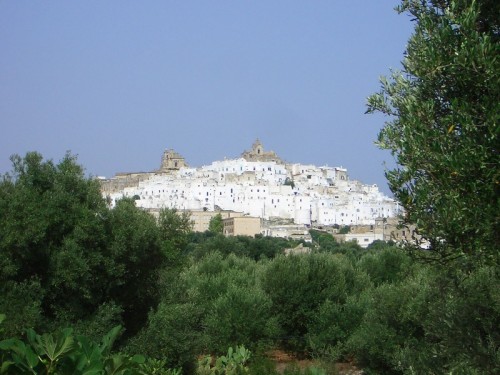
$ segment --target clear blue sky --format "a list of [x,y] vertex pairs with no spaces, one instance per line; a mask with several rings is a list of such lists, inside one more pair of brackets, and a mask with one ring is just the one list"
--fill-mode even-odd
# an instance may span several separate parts
[[354,0],[348,1],[217,1],[40,1],[0,0],[0,174],[11,170],[10,155],[38,151],[46,158],[60,160],[68,149],[76,155],[89,174],[111,176],[120,171],[146,171],[158,168],[163,150],[173,148],[184,156],[191,166],[200,166],[219,159],[237,157],[258,138],[287,161],[347,167],[351,177],[368,184],[377,183],[387,193],[383,161],[393,164],[390,154],[376,148],[374,141],[384,121],[382,116],[365,115],[366,97],[379,89],[379,76],[389,73],[390,68],[399,68],[412,26],[408,15],[398,15],[393,9],[397,1]]

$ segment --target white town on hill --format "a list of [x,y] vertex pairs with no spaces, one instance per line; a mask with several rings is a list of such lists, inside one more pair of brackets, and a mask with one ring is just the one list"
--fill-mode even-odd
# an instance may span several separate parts
[[295,238],[309,240],[309,228],[317,228],[337,234],[340,228],[350,226],[349,233],[339,236],[340,241],[354,240],[364,247],[376,240],[401,239],[409,235],[397,229],[397,217],[403,213],[398,202],[379,191],[377,185],[367,185],[355,180],[350,180],[346,168],[310,165],[283,162],[273,151],[266,151],[260,141],[256,140],[251,149],[243,152],[239,158],[215,161],[208,165],[197,168],[189,167],[183,157],[173,150],[165,150],[159,169],[155,171],[118,173],[111,179],[100,178],[102,193],[108,198],[111,205],[123,197],[134,198],[137,206],[157,215],[162,208],[173,208],[190,214],[194,231],[207,231],[210,218],[220,213],[224,221],[224,235],[260,235]]

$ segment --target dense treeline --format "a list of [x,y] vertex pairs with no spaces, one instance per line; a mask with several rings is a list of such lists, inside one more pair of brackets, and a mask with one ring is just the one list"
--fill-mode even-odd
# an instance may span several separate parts
[[67,156],[58,164],[43,160],[39,154],[30,153],[23,158],[15,157],[13,172],[3,177],[0,187],[1,312],[7,316],[2,326],[1,338],[25,337],[27,327],[42,333],[70,326],[78,333],[97,340],[117,324],[123,325],[126,331],[117,341],[116,349],[131,356],[137,352],[161,361],[170,368],[182,368],[186,374],[195,372],[197,356],[204,353],[224,354],[228,347],[243,345],[258,356],[272,348],[280,348],[301,357],[320,358],[328,362],[352,359],[368,373],[493,373],[499,369],[498,353],[500,317],[500,298],[498,269],[488,266],[479,267],[474,273],[419,263],[394,245],[378,242],[366,251],[351,243],[339,244],[327,233],[312,231],[312,254],[285,256],[283,250],[298,244],[281,239],[240,237],[226,238],[218,233],[191,233],[188,218],[170,210],[163,211],[158,220],[138,209],[131,200],[122,200],[112,209],[100,195],[97,183],[85,177],[73,157]]

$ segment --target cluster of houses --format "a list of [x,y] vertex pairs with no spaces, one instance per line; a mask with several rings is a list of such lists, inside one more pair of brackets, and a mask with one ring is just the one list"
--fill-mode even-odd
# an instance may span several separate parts
[[346,168],[309,165],[283,162],[273,151],[265,151],[261,142],[257,140],[250,150],[243,152],[239,158],[215,161],[208,165],[196,168],[189,167],[183,157],[173,150],[165,150],[160,168],[153,172],[118,173],[112,179],[101,179],[102,193],[109,198],[111,204],[124,197],[135,198],[137,206],[154,213],[164,208],[174,208],[182,212],[190,212],[195,231],[207,231],[210,218],[220,213],[224,221],[224,235],[265,235],[308,239],[310,227],[331,229],[347,226],[354,228],[371,228],[373,236],[352,238],[362,245],[367,245],[375,239],[385,239],[385,233],[378,233],[376,229],[381,222],[388,226],[401,212],[400,204],[381,193],[376,185],[368,185],[349,179]]

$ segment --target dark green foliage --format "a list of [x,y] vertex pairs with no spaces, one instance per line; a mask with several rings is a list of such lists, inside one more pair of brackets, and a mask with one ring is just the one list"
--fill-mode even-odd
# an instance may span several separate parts
[[403,368],[413,367],[427,373],[443,371],[461,374],[491,374],[500,372],[500,364],[499,351],[500,335],[498,328],[500,321],[500,294],[498,288],[500,281],[498,270],[491,267],[483,267],[468,275],[460,271],[447,274],[437,273],[433,270],[427,282],[426,288],[421,288],[414,300],[407,308],[407,315],[411,315],[420,322],[425,333],[425,340],[424,345],[420,345],[420,355],[416,356],[415,342],[409,341],[397,356]]
[[257,286],[235,286],[229,285],[226,291],[214,300],[204,320],[205,332],[208,342],[206,347],[218,352],[226,348],[228,344],[241,343],[246,346],[254,348],[259,341],[262,346],[266,341],[270,342],[272,337],[278,334],[279,330],[276,323],[271,314],[271,301],[261,288]]
[[189,246],[189,253],[193,255],[195,258],[200,259],[212,252],[219,252],[224,255],[235,254],[240,256],[245,254],[247,251],[244,246],[244,244],[240,241],[240,237],[226,237],[221,234],[214,234],[210,232],[208,232],[202,237],[198,234],[194,235],[199,242],[193,243]]
[[340,304],[345,303],[348,295],[362,291],[369,283],[368,278],[361,275],[354,269],[348,259],[340,255],[321,254],[300,255],[285,257],[281,256],[268,263],[262,281],[263,288],[270,297],[273,303],[273,313],[277,318],[283,331],[282,342],[285,347],[297,352],[303,352],[307,346],[306,337],[309,327],[322,304],[329,300]]
[[211,232],[205,232],[204,234],[194,233],[190,235],[191,243],[188,247],[188,253],[197,258],[201,258],[207,254],[216,251],[224,255],[235,254],[241,256],[249,257],[255,260],[266,258],[272,258],[279,254],[282,254],[285,248],[290,248],[298,246],[298,242],[280,238],[258,236],[253,237],[245,236],[236,236],[226,237],[221,234],[214,234]]
[[[12,156],[13,168],[12,174],[3,176],[0,185],[0,291],[3,298],[0,307],[15,318],[7,321],[5,330],[11,334],[19,334],[21,327],[47,328],[53,330],[62,325],[79,325],[89,328],[87,334],[100,333],[112,324],[124,322],[128,335],[132,335],[145,323],[149,309],[158,302],[158,290],[155,286],[158,278],[158,270],[167,265],[166,244],[177,241],[176,232],[165,224],[166,220],[162,219],[160,228],[151,216],[135,207],[133,200],[119,201],[114,209],[110,209],[102,196],[97,180],[86,178],[74,157],[67,155],[57,164],[42,159],[38,153],[28,153],[24,158]],[[12,314],[12,309],[24,303],[23,313]]]
[[0,251],[4,260],[0,276],[7,282],[2,285],[3,293],[10,293],[9,289],[17,282],[24,283],[34,279],[38,280],[41,287],[41,305],[44,315],[54,317],[59,314],[78,316],[85,315],[85,311],[98,297],[104,287],[101,283],[102,251],[105,245],[103,220],[106,216],[107,209],[96,182],[83,178],[83,171],[68,154],[59,164],[55,165],[50,161],[44,162],[38,153],[28,153],[24,159],[17,156],[12,157],[14,168],[11,176],[5,176],[0,186]]
[[43,319],[41,305],[43,298],[43,291],[38,280],[33,279],[19,282],[13,281],[7,281],[0,290],[1,291],[0,306],[0,311],[9,317],[8,322],[4,322],[3,329],[0,333],[0,339],[11,337],[19,337],[24,333],[27,328],[31,328],[39,326]]
[[315,249],[319,252],[327,252],[333,254],[341,254],[346,255],[354,265],[365,252],[366,254],[366,250],[360,247],[357,243],[353,241],[340,243],[330,234],[326,232],[317,230],[312,230],[312,228],[309,232],[313,240],[314,245]]
[[163,254],[166,258],[171,266],[175,267],[180,266],[183,260],[182,255],[187,251],[189,240],[189,236],[192,230],[192,223],[189,214],[186,212],[180,212],[175,209],[162,209],[158,219],[158,223],[162,245]]
[[400,166],[386,173],[391,190],[407,212],[403,222],[416,225],[419,234],[430,243],[430,251],[417,254],[443,263],[460,257],[461,267],[477,264],[498,264],[500,195],[499,143],[500,89],[500,60],[498,56],[500,28],[500,2],[491,0],[473,1],[460,0],[428,1],[405,0],[399,8],[400,12],[410,12],[415,22],[415,31],[409,41],[403,64],[403,72],[394,72],[390,80],[383,78],[381,92],[369,98],[368,112],[380,112],[390,117],[379,135],[379,147],[391,150]]
[[158,303],[158,291],[155,287],[158,276],[158,271],[162,266],[167,264],[161,240],[161,234],[153,216],[136,208],[133,200],[122,200],[117,202],[116,206],[110,211],[107,223],[108,227],[108,251],[110,255],[106,260],[107,283],[106,288],[107,292],[104,301],[111,300],[123,309],[123,318],[128,334],[134,334],[144,323],[150,308]]
[[190,368],[196,355],[202,352],[214,352],[222,355],[230,346],[243,345],[253,350],[258,346],[270,342],[277,333],[277,324],[272,315],[270,298],[261,290],[259,279],[259,265],[253,260],[232,254],[224,258],[220,253],[212,253],[193,263],[180,274],[176,283],[166,288],[163,301],[157,310],[151,312],[148,324],[133,341],[129,351],[134,352],[143,352],[148,355],[158,358],[165,356],[179,362],[169,362],[170,366]]
[[333,362],[340,360],[345,360],[352,357],[352,353],[346,345],[347,341],[360,324],[366,312],[369,302],[369,294],[365,290],[360,295],[356,294],[348,296],[345,303],[340,303],[329,300],[323,302],[314,316],[309,326],[307,337],[308,346],[312,354],[316,357],[323,358],[328,361]]
[[369,275],[372,282],[377,286],[383,283],[395,283],[406,278],[412,264],[410,257],[398,248],[394,247],[391,247],[387,246],[378,250],[370,250],[359,260],[358,267]]
[[288,177],[287,177],[284,182],[284,185],[291,186],[292,190],[293,188],[294,190],[295,184],[293,180],[293,178],[291,179]]
[[92,245],[101,246],[99,231],[95,231],[98,222],[106,210],[105,203],[102,198],[96,181],[84,179],[82,168],[75,164],[74,159],[68,155],[56,166],[51,161],[43,162],[40,154],[28,153],[24,159],[14,155],[12,159],[14,168],[11,176],[4,176],[0,186],[0,227],[2,228],[0,242],[3,258],[8,259],[0,275],[19,281],[36,276],[43,280],[51,270],[48,259],[54,250],[65,246],[65,240],[75,232],[82,238],[84,232],[92,231]]
[[213,233],[216,234],[222,234],[223,232],[223,220],[221,214],[219,213],[210,219],[208,231]]
[[200,333],[201,328],[200,324],[201,314],[200,309],[192,303],[161,303],[156,311],[151,313],[146,327],[130,341],[129,345],[125,348],[128,353],[140,352],[157,359],[162,359],[166,360],[167,366],[174,368],[182,368],[188,373],[193,373],[195,366],[195,356],[201,352]]
[[499,276],[497,271],[489,267],[479,269],[473,274],[466,276],[461,271],[454,274],[441,274],[439,270],[428,267],[420,268],[415,274],[397,284],[384,284],[372,291],[368,290],[363,294],[366,303],[364,316],[360,325],[352,331],[347,343],[349,349],[367,373],[391,373],[395,374],[410,373],[429,373],[488,374],[497,373],[500,369],[498,354],[500,338],[497,327],[500,323],[500,296],[498,290]]
[[240,258],[233,255],[223,258],[219,253],[210,254],[190,268],[181,276],[186,288],[186,293],[192,297],[191,301],[204,310],[201,323],[204,328],[203,344],[206,349],[221,353],[228,347],[242,344],[255,351],[258,342],[264,343],[276,335],[277,328],[276,321],[271,312],[271,301],[261,288],[259,277],[259,265],[247,258]]
[[331,234],[321,231],[311,229],[309,232],[314,243],[319,246],[319,250],[322,251],[332,252],[333,253],[339,250],[341,246]]
[[383,250],[389,247],[396,247],[396,243],[395,242],[391,240],[389,241],[375,240],[370,244],[368,245],[367,250],[373,250],[377,251],[379,250]]
[[[76,321],[73,327],[75,332],[88,338],[93,341],[99,341],[108,332],[114,327],[119,326],[117,325],[123,326],[123,309],[118,305],[112,302],[106,302],[99,306],[92,315],[83,318]],[[123,338],[123,334],[119,336]]]
[[[352,332],[347,344],[349,350],[355,357],[360,366],[374,374],[396,374],[400,373],[395,355],[406,342],[419,342],[423,337],[423,330],[419,320],[408,314],[407,307],[418,292],[424,279],[420,279],[400,285],[383,284],[376,289],[365,292],[368,303],[366,307],[365,314],[359,327]],[[422,350],[423,348],[416,346],[415,350]]]
[[350,231],[350,226],[346,225],[347,226],[343,226],[339,229],[338,233],[341,234],[348,234]]

